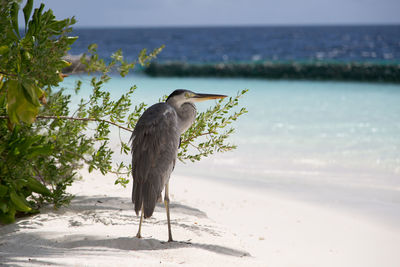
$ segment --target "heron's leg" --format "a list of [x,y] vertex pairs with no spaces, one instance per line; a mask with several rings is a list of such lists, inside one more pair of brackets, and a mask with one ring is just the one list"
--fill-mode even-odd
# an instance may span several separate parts
[[164,201],[166,209],[167,216],[168,228],[168,242],[172,242],[173,241],[172,237],[171,228],[170,220],[169,203],[169,183],[167,183],[165,187],[165,194]]
[[139,226],[137,235],[136,236],[137,238],[141,238],[142,237],[141,234],[141,228],[143,220],[143,213],[144,213],[143,211],[144,207],[143,209],[143,205],[142,203],[141,213]]

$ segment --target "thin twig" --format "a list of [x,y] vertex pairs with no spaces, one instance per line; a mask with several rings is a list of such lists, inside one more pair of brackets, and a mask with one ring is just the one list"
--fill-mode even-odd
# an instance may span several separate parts
[[[115,126],[121,129],[131,132],[133,132],[133,130],[129,128],[125,127],[113,122],[106,120],[102,119],[90,118],[69,117],[70,116],[54,116],[40,115],[35,118],[37,119],[63,119],[68,120],[87,121],[92,121],[103,122],[114,125]],[[10,117],[6,116],[0,116],[0,119],[7,119]]]
[[39,170],[33,163],[32,165],[38,176],[41,182],[45,185],[46,184],[44,179],[42,175],[41,175]]
[[0,74],[7,76],[17,77],[17,75],[16,74],[8,73],[1,71],[0,70]]
[[132,172],[130,171],[124,172],[120,172],[111,170],[106,171],[109,172],[113,174],[120,175],[128,175]]
[[199,151],[197,152],[203,153],[198,146],[195,145],[190,142],[188,144],[197,149]]
[[194,136],[191,137],[182,141],[181,143],[184,143],[189,142],[201,136],[209,135],[213,134],[217,134],[214,132],[204,132],[206,133],[202,133],[198,135]]
[[[90,161],[85,158],[81,155],[72,151],[66,150],[63,151],[66,152],[72,155],[76,156],[82,160],[88,165],[90,165]],[[118,175],[126,175],[130,174],[130,171],[124,172],[113,171],[112,169],[108,170],[107,171],[107,172],[112,173]]]

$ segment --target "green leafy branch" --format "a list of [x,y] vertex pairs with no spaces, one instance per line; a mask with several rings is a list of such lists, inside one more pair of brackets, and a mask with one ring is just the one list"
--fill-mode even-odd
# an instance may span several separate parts
[[[62,120],[72,120],[83,121],[102,122],[107,123],[115,126],[121,129],[131,132],[133,132],[133,130],[124,126],[118,124],[112,121],[105,120],[101,119],[91,118],[82,118],[78,117],[62,116],[51,116],[39,115],[35,118],[38,119],[42,119],[49,120],[53,119],[53,120],[57,119]],[[0,119],[9,119],[9,117],[7,116],[0,116]]]
[[147,49],[142,49],[139,53],[137,60],[133,62],[129,62],[124,60],[123,53],[121,49],[117,51],[111,55],[111,62],[107,63],[104,59],[100,58],[97,52],[98,47],[97,44],[91,44],[88,48],[88,54],[83,54],[80,59],[80,62],[86,67],[86,71],[90,74],[91,73],[99,72],[105,74],[110,72],[116,68],[119,74],[124,77],[134,68],[136,64],[140,64],[141,66],[145,66],[149,64],[162,50],[165,46],[163,45],[155,49],[151,52],[147,54]]
[[[230,115],[229,113],[234,107],[238,106],[239,100],[244,94],[248,92],[248,88],[240,92],[234,97],[230,97],[226,104],[223,99],[219,100],[214,107],[209,108],[208,110],[199,114],[195,122],[183,135],[180,150],[178,154],[178,159],[183,162],[188,159],[193,162],[201,160],[202,157],[206,157],[217,152],[225,152],[236,148],[236,146],[225,142],[230,135],[234,133],[234,128],[224,129],[248,111],[244,107]],[[197,140],[197,144],[193,142]]]

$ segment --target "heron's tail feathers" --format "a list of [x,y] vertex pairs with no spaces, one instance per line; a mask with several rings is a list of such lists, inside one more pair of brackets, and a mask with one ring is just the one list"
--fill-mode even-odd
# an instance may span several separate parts
[[133,183],[132,196],[132,202],[134,203],[134,207],[136,214],[138,216],[143,204],[144,212],[144,218],[148,218],[151,217],[154,211],[156,204],[159,199],[161,193],[157,193],[153,185],[147,182],[143,184],[137,183]]
[[151,217],[154,211],[159,195],[156,191],[153,185],[149,183],[145,183],[143,187],[143,191],[144,197],[143,201],[144,213],[144,218],[148,218]]
[[136,215],[139,215],[139,211],[141,210],[143,200],[142,195],[142,185],[134,182],[133,184],[132,195],[132,203],[134,204],[134,208]]

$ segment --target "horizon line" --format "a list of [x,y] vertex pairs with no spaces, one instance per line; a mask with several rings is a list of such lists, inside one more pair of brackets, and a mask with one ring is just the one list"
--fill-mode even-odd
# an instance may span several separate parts
[[336,23],[304,24],[235,24],[228,25],[226,24],[217,25],[219,24],[201,25],[83,25],[85,26],[76,25],[71,26],[76,29],[109,29],[122,28],[129,29],[136,28],[140,29],[153,28],[239,28],[262,27],[323,27],[363,27],[386,26],[400,26],[400,22],[398,23]]

